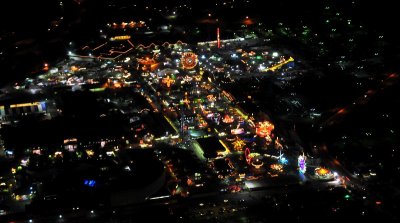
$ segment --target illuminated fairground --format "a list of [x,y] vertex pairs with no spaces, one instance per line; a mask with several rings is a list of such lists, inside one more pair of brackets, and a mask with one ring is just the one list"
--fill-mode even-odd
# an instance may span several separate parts
[[315,172],[314,170],[315,176],[316,178],[322,180],[330,180],[334,179],[334,174],[328,169],[321,167],[315,168]]

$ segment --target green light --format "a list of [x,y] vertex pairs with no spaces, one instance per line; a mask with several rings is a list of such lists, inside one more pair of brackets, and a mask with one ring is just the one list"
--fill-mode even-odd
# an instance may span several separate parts
[[348,200],[350,197],[350,196],[351,195],[347,194],[343,197]]

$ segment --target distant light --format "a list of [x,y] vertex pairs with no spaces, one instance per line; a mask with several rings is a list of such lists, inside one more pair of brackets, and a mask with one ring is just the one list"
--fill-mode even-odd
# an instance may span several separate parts
[[280,55],[276,52],[273,52],[272,56],[274,57],[278,57]]
[[63,216],[61,215],[59,215],[60,220]]
[[31,219],[29,219],[29,223],[32,223],[34,221]]
[[282,156],[280,160],[279,160],[281,164],[288,164],[288,160],[284,157]]

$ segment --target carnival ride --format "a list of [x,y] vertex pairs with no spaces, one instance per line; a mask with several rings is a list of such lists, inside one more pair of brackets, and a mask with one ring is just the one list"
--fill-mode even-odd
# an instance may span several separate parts
[[192,69],[196,66],[198,62],[198,58],[196,54],[192,52],[186,52],[182,54],[181,61],[183,69],[191,70]]
[[252,153],[249,148],[246,148],[245,151],[245,156],[247,164],[254,167],[257,169],[261,168],[264,164],[264,162],[262,160],[262,156],[258,153]]

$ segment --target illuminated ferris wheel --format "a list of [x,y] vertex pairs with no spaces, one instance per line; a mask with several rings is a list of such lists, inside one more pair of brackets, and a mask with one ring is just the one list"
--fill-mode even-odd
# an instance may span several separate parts
[[181,59],[182,65],[184,69],[192,69],[196,66],[198,62],[197,55],[195,53],[191,52],[185,52],[184,54],[183,52]]

